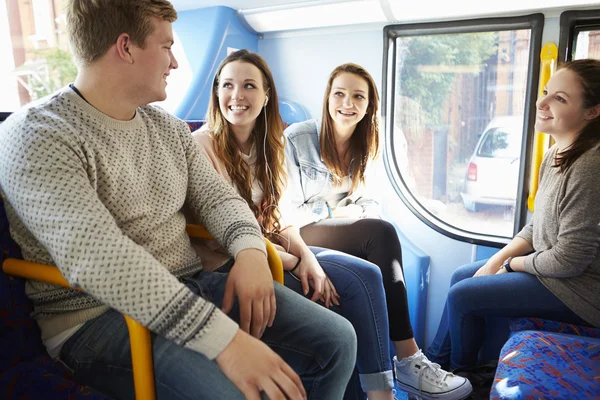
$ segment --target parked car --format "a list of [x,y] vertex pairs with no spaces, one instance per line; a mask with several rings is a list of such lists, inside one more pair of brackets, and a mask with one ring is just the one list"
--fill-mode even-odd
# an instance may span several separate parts
[[465,180],[464,190],[461,194],[465,208],[469,211],[475,212],[479,210],[481,205],[493,205],[514,206],[516,201],[523,129],[523,116],[505,116],[495,118],[487,125],[479,139],[468,165]]

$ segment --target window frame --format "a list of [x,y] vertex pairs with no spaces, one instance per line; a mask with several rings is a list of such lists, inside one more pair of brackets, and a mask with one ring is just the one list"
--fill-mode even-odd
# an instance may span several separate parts
[[559,46],[558,47],[558,60],[561,62],[571,61],[575,38],[580,31],[589,30],[584,28],[595,27],[600,28],[600,9],[591,9],[587,10],[571,10],[561,13],[560,18]]
[[412,213],[424,223],[441,234],[460,241],[492,247],[502,247],[513,238],[470,232],[442,220],[427,210],[416,198],[404,181],[395,155],[393,131],[395,115],[394,109],[396,86],[396,39],[403,36],[419,36],[441,34],[473,33],[527,29],[531,30],[529,65],[527,76],[527,89],[525,99],[527,106],[524,111],[524,134],[522,138],[520,166],[513,232],[513,236],[520,231],[527,221],[527,203],[529,175],[535,118],[535,101],[538,92],[540,64],[539,56],[542,48],[542,36],[545,17],[541,12],[527,15],[492,18],[483,18],[426,23],[395,24],[384,27],[383,36],[384,41],[382,83],[382,99],[381,114],[385,125],[384,154],[384,165],[393,187],[399,197]]

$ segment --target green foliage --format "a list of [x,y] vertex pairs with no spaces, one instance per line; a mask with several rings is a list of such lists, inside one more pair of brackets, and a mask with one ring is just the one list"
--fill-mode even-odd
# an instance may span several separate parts
[[40,79],[33,79],[29,82],[31,83],[35,98],[40,98],[50,94],[70,83],[74,81],[77,74],[77,70],[71,54],[67,51],[57,48],[38,50],[33,52],[38,60],[45,60],[47,68],[46,73],[40,75]]
[[408,98],[420,105],[421,112],[425,114],[423,118],[429,126],[441,125],[444,106],[448,95],[452,87],[457,71],[464,73],[478,74],[482,64],[497,52],[498,42],[498,32],[485,32],[483,33],[470,33],[401,37],[397,39],[397,75],[397,95]]

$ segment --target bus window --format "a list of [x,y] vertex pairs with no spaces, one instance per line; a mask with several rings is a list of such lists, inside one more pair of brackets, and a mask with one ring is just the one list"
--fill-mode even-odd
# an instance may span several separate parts
[[559,60],[564,61],[587,58],[593,58],[600,59],[600,10],[596,9],[591,9],[587,10],[571,10],[561,13],[560,20],[559,51]]
[[387,79],[395,89],[386,95],[392,104],[388,108],[393,124],[387,127],[390,137],[392,149],[391,154],[403,187],[403,199],[419,205],[416,209],[422,209],[421,217],[438,227],[454,229],[468,237],[471,234],[510,238],[515,230],[515,210],[517,206],[526,110],[529,106],[527,89],[532,57],[532,28],[511,29],[496,23],[497,28],[491,32],[487,27],[448,28],[449,24],[424,34],[414,35],[416,23],[408,30],[399,25],[392,43],[394,49],[394,76]]
[[[52,93],[74,81],[78,73],[69,48],[66,27],[66,19],[64,11],[65,0],[57,0],[50,2],[46,0],[33,0],[28,2],[0,2],[0,50],[5,56],[0,59],[0,89],[3,94],[0,98],[0,112],[12,112],[24,105]],[[174,72],[167,87],[168,99],[157,104],[173,113],[185,94],[191,80],[191,68],[175,31],[175,43],[173,51],[179,63],[179,69]]]
[[65,16],[63,11],[64,1],[33,0],[28,2],[0,2],[0,50],[5,55],[0,62],[0,85],[3,95],[0,99],[0,111],[11,112],[32,101],[45,96],[73,81],[76,75],[76,68],[68,47]]
[[573,51],[574,55],[573,59],[578,59],[591,58],[600,59],[600,26],[594,29],[578,30],[577,34],[575,38],[574,47]]

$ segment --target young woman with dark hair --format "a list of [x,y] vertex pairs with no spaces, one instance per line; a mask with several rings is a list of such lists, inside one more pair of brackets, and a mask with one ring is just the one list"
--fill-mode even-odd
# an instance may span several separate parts
[[312,120],[292,125],[286,129],[286,159],[288,174],[288,187],[280,204],[285,222],[300,229],[300,234],[307,244],[344,252],[371,262],[380,269],[383,279],[390,330],[389,337],[393,342],[397,356],[394,361],[397,383],[403,390],[414,393],[425,399],[462,399],[469,395],[472,389],[468,380],[449,373],[427,359],[417,346],[410,323],[406,288],[402,266],[401,246],[394,226],[380,218],[379,205],[373,196],[377,190],[374,186],[374,165],[379,149],[379,130],[378,117],[379,97],[374,80],[365,69],[355,64],[349,63],[338,66],[330,75],[325,93],[321,120]]
[[[531,222],[520,231],[511,242],[489,259],[459,267],[453,274],[442,321],[434,342],[429,349],[429,358],[455,368],[473,367],[477,364],[478,354],[485,338],[485,317],[536,317],[583,325],[600,326],[600,209],[596,206],[600,195],[600,76],[600,61],[588,59],[574,61],[563,65],[550,79],[537,103],[536,131],[544,132],[554,137],[555,143],[546,153],[540,169],[539,186],[535,201],[535,211]],[[508,326],[505,331],[495,333],[508,336]]]

